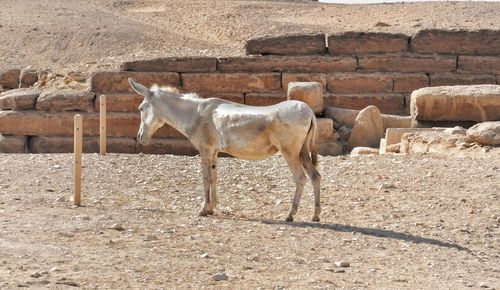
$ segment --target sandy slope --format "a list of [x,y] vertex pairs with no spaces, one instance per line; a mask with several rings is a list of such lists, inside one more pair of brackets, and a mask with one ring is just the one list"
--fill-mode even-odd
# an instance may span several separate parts
[[[456,29],[500,28],[500,3],[441,2],[404,4],[340,5],[293,1],[235,1],[155,0],[92,0],[88,1],[72,0],[59,1],[47,0],[34,1],[28,0],[2,0],[0,12],[0,34],[2,38],[0,45],[0,69],[30,66],[39,69],[49,68],[58,72],[64,72],[74,70],[89,71],[115,68],[123,60],[159,56],[209,55],[222,56],[244,54],[243,46],[246,39],[254,36],[301,32],[332,32],[352,30],[371,31],[388,31],[414,33],[419,29],[433,27]],[[389,26],[377,26],[376,23],[384,23]]]

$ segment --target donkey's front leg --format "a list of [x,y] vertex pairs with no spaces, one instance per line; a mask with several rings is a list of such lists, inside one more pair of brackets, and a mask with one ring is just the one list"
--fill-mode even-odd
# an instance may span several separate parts
[[201,163],[203,176],[204,194],[204,203],[201,210],[199,212],[199,216],[203,216],[212,215],[214,212],[210,205],[210,198],[211,178],[212,180],[211,173],[211,165],[210,158],[202,154],[201,159]]
[[210,172],[211,170],[210,190],[210,209],[213,213],[216,207],[217,201],[217,195],[216,191],[217,183],[217,170],[218,152],[215,152],[211,160],[211,167]]

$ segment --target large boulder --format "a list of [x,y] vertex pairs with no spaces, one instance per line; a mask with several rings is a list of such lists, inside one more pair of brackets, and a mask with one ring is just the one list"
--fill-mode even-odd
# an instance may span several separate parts
[[348,147],[351,149],[355,147],[365,147],[378,148],[380,143],[380,139],[384,137],[384,131],[381,116],[379,109],[375,106],[368,106],[359,112],[358,116],[356,118],[348,143]]
[[410,107],[411,115],[415,120],[424,121],[471,121],[480,122],[498,120],[500,119],[500,85],[467,85],[463,86],[452,86],[430,87],[422,88],[412,92],[411,99],[411,103]]
[[36,91],[31,89],[13,89],[4,92],[0,94],[0,110],[33,110],[35,107],[35,103],[40,94]]
[[[333,120],[336,128],[338,128],[344,125],[349,127],[353,127],[355,122],[356,118],[360,111],[358,110],[349,109],[332,107],[327,107],[324,112],[324,116]],[[411,116],[404,116],[385,114],[381,114],[384,130],[388,128],[410,128],[412,125],[412,120]]]
[[288,85],[287,100],[297,100],[302,101],[309,105],[313,110],[317,114],[322,113],[324,109],[323,96],[323,88],[319,82],[290,82]]
[[467,130],[466,135],[473,139],[475,141],[481,144],[486,145],[500,145],[500,121],[494,121],[490,122],[485,122],[477,124],[473,126]]

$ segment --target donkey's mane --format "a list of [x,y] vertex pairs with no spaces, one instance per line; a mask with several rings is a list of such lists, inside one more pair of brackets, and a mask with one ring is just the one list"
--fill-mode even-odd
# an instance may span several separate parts
[[152,91],[158,91],[156,92],[162,91],[170,93],[178,94],[185,98],[194,99],[201,99],[201,98],[198,94],[194,93],[190,93],[182,94],[180,93],[179,89],[176,88],[171,86],[159,86],[155,84],[149,89]]

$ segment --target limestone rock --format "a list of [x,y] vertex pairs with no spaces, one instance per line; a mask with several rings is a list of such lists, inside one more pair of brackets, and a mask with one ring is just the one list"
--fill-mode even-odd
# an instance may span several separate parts
[[450,135],[437,131],[422,131],[424,132],[412,133],[407,133],[402,136],[401,143],[400,152],[409,155],[433,154],[452,155],[459,155],[459,151],[473,146],[470,139],[466,136],[458,134]]
[[4,135],[0,134],[0,153],[24,153],[26,152],[27,140],[26,136],[18,136]]
[[342,155],[344,151],[343,146],[341,142],[336,140],[332,140],[330,141],[323,142],[317,144],[318,151],[318,155],[319,154],[323,156],[335,156]]
[[350,136],[348,143],[349,148],[359,147],[360,146],[365,147],[378,148],[379,146],[380,140],[384,135],[383,125],[379,109],[374,106],[369,106],[362,110],[361,110],[357,117]]
[[21,70],[19,80],[19,88],[27,88],[33,86],[38,80],[38,72],[34,70],[28,68],[26,69]]
[[[346,109],[342,108],[330,107],[326,107],[324,115],[325,117],[333,119],[336,128],[340,128],[343,124],[349,127],[353,127],[357,116],[359,114],[359,110]],[[384,130],[388,128],[408,128],[412,126],[412,120],[411,116],[404,116],[385,114],[381,114]]]
[[413,119],[427,121],[473,121],[480,122],[496,120],[500,120],[500,85],[468,85],[464,86],[452,86],[430,87],[422,88],[412,92],[410,109]]
[[35,103],[40,94],[36,91],[31,89],[11,89],[13,90],[6,91],[0,94],[0,110],[33,110],[35,107]]
[[362,147],[357,147],[353,148],[350,154],[355,156],[360,155],[368,155],[373,154],[377,155],[379,154],[379,150],[378,148]]
[[489,122],[485,122],[477,124],[473,126],[467,130],[466,134],[475,141],[484,145],[500,145],[500,121],[493,121]]
[[39,97],[36,104],[36,110],[47,111],[93,111],[93,103],[95,94],[93,92],[74,90],[70,90],[53,90],[42,92]]
[[0,86],[4,88],[5,89],[15,89],[19,88],[19,82],[21,70],[17,69],[9,69],[4,71],[0,71]]
[[323,96],[323,88],[319,82],[292,82],[288,84],[287,100],[297,100],[302,101],[309,105],[315,113],[322,113],[324,109]]
[[462,135],[466,135],[467,130],[465,128],[458,126],[456,126],[452,128],[447,128],[442,131],[446,134],[451,135],[457,134]]

